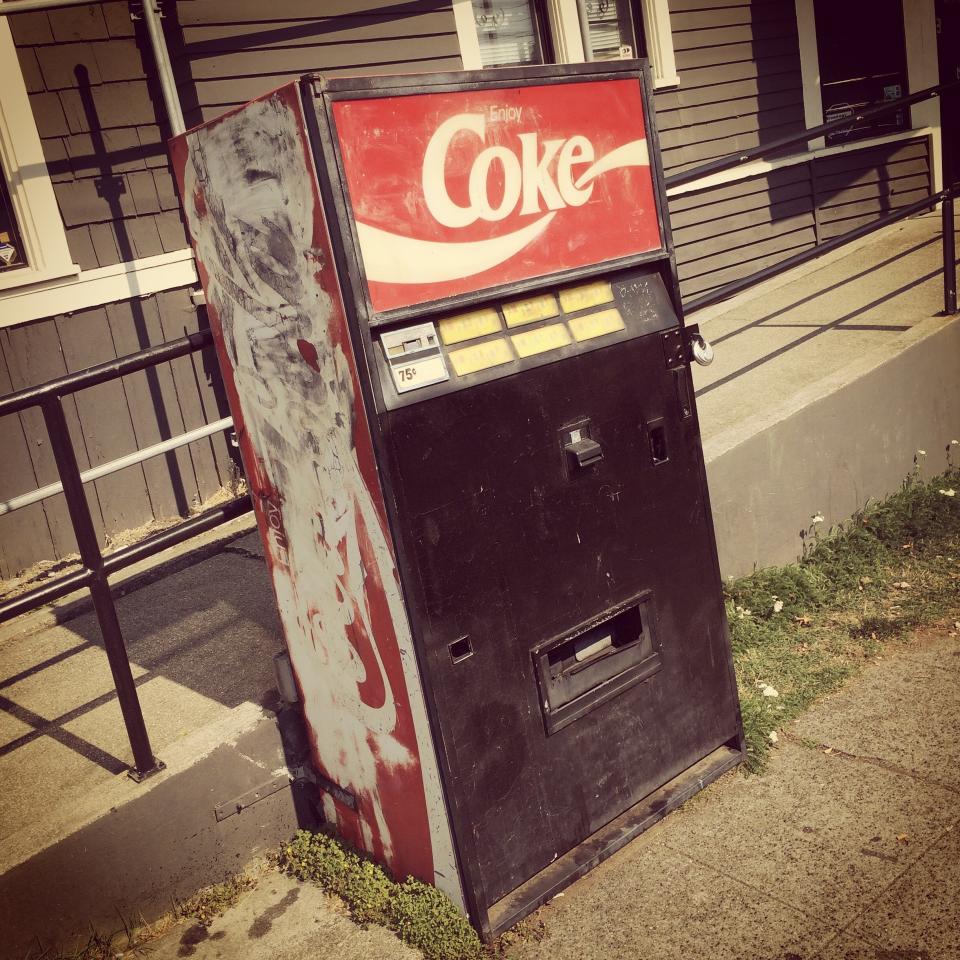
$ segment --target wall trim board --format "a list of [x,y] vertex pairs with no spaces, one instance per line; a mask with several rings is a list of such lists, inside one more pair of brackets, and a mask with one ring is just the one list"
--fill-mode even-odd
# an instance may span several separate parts
[[197,284],[198,279],[191,248],[184,248],[180,250],[78,273],[75,277],[22,287],[0,293],[0,328],[116,302]]

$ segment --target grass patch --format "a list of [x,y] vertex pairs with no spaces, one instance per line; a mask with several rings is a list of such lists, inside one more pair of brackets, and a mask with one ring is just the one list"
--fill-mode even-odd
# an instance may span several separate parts
[[477,960],[485,954],[484,948],[472,927],[450,900],[436,888],[409,877],[403,882],[395,882],[382,867],[328,834],[299,831],[292,841],[281,849],[278,860],[280,868],[300,880],[313,882],[343,899],[355,920],[361,923],[378,923],[391,929],[406,943],[422,952],[426,960]]
[[796,564],[762,570],[725,583],[726,604],[744,722],[749,770],[761,770],[772,746],[771,734],[823,695],[835,689],[883,650],[883,644],[901,639],[918,626],[935,621],[956,610],[960,596],[960,579],[955,558],[960,557],[960,501],[960,471],[953,468],[928,482],[920,482],[915,472],[906,480],[901,491],[883,501],[869,505],[848,523],[820,536],[817,521],[810,526],[803,558]]

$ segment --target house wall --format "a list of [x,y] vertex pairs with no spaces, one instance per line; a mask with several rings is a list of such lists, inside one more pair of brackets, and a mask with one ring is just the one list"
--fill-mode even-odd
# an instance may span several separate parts
[[[146,74],[154,72],[144,24],[131,22],[126,3],[107,3],[11,17],[10,23],[72,255],[81,269],[88,270],[180,250],[188,245],[166,155],[167,130],[159,90]],[[308,71],[382,73],[461,68],[452,7],[429,2],[376,3],[371,0],[329,0],[320,19],[304,0],[185,0],[167,7],[166,30],[188,125],[202,122]],[[212,350],[81,392],[64,402],[81,470],[229,415]],[[0,395],[193,332],[206,324],[203,310],[193,307],[188,287],[48,318],[0,330]],[[232,478],[233,462],[225,435],[218,434],[86,486],[100,540],[151,520],[186,514]],[[0,518],[0,578],[10,577],[37,560],[58,558],[77,550],[62,494]],[[0,420],[0,446],[8,458],[0,477],[0,500],[57,480],[55,467],[40,413],[34,410]]]
[[[166,158],[164,114],[143,22],[131,22],[127,3],[107,3],[9,18],[72,255],[84,271],[184,249],[187,242]],[[188,126],[212,118],[305,72],[388,73],[461,69],[460,43],[451,2],[432,0],[325,0],[320,18],[305,0],[181,0],[165,5],[165,28]],[[669,197],[682,292],[690,299],[786,258],[917,198],[930,187],[931,165],[926,138],[816,158]],[[655,106],[667,174],[796,132],[804,126],[803,90],[795,0],[669,0],[670,20],[680,85],[656,92]],[[0,392],[5,393],[196,330],[206,322],[183,288],[39,320],[0,331]],[[200,355],[85,392],[66,402],[82,469],[227,415],[215,363]],[[218,435],[88,486],[90,501],[101,536],[186,511],[230,480],[233,464],[225,436]],[[62,496],[0,518],[0,577],[7,577],[36,560],[63,556],[75,549]],[[34,411],[0,420],[0,442],[9,459],[0,477],[0,500],[56,479],[41,418]]]
[[329,0],[317,5],[301,0],[181,0],[176,5],[179,29],[169,29],[171,55],[176,69],[188,127],[207,120],[306,73],[323,71],[327,75],[426,72],[463,69],[451,0]]
[[[924,138],[809,159],[758,175],[672,196],[668,201],[682,295],[689,300],[774,264],[914,201],[931,189],[929,145]],[[804,96],[795,0],[669,0],[671,26],[680,86],[656,92],[655,105],[665,171],[668,176],[735,152],[770,143],[805,129]],[[804,153],[800,143],[772,157]]]
[[[164,116],[158,90],[145,78],[152,62],[143,23],[132,23],[126,4],[107,3],[11,17],[10,24],[73,260],[85,271],[185,249],[188,243],[166,157]],[[206,320],[191,301],[188,287],[58,315],[0,329],[0,394],[22,389],[198,330]],[[228,415],[211,350],[66,397],[64,405],[81,470],[97,465]],[[186,514],[231,479],[233,465],[226,439],[221,433],[87,485],[88,500],[100,540],[152,520]],[[0,517],[0,577],[10,577],[37,560],[59,558],[77,550],[63,495]],[[6,457],[0,474],[0,500],[58,480],[41,413],[34,409],[0,419],[0,446]]]

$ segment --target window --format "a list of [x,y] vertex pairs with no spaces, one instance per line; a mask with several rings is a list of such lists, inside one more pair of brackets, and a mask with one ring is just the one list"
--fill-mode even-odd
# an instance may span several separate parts
[[[820,78],[820,90],[824,123],[842,119],[871,106],[908,95],[902,0],[814,0],[814,9]],[[855,124],[827,136],[827,143],[836,143],[894,132],[909,127],[909,110],[899,110],[876,119]]]
[[472,0],[473,15],[479,45],[481,61],[483,68],[516,65],[539,64],[553,60],[549,52],[549,34],[546,30],[546,17],[533,0]]
[[42,150],[7,19],[0,16],[0,175],[0,290],[76,274],[79,270],[72,262],[52,185],[48,175]]
[[588,26],[587,39],[590,49],[585,51],[586,59],[595,61],[638,57],[646,54],[642,36],[642,25],[636,24],[634,8],[630,0],[587,0],[584,4]]
[[606,60],[650,56],[655,86],[664,86],[677,84],[667,0],[453,0],[464,69],[555,62],[582,62],[586,60]]

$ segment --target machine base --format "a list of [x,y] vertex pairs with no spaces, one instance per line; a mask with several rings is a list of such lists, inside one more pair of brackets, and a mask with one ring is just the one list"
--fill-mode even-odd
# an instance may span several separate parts
[[742,750],[723,745],[640,801],[513,891],[490,907],[481,935],[485,942],[490,942],[667,815],[724,773],[736,766],[745,758]]

